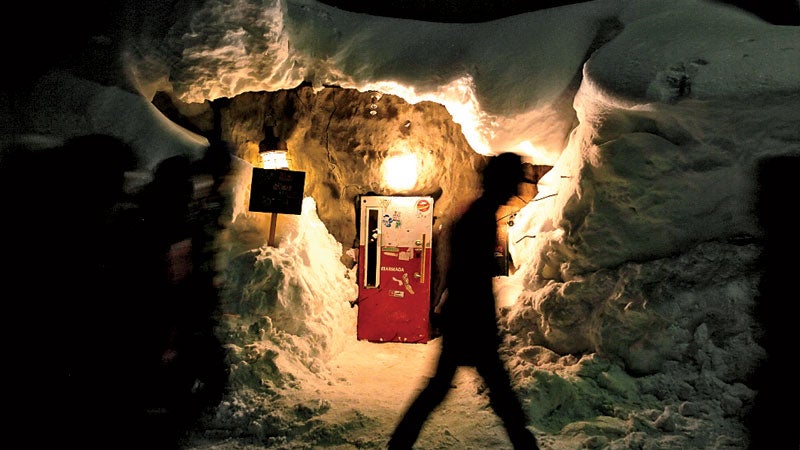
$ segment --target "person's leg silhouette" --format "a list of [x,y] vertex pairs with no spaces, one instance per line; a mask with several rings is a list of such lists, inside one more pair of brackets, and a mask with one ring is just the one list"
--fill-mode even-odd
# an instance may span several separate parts
[[489,392],[490,403],[495,413],[502,421],[512,444],[515,450],[538,450],[538,445],[534,435],[526,426],[527,422],[527,416],[517,396],[512,387],[511,381],[503,362],[498,354],[489,355],[475,367],[485,382]]
[[410,405],[395,429],[389,441],[388,450],[411,449],[416,441],[425,422],[433,410],[444,400],[448,393],[457,368],[455,360],[451,357],[449,352],[443,349],[439,357],[435,374],[428,381],[426,385]]

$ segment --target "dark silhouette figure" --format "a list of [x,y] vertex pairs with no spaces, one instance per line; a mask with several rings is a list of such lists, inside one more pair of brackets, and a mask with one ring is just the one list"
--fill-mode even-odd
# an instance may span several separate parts
[[[14,340],[14,354],[9,356],[9,362],[18,368],[10,385],[25,396],[15,416],[25,421],[15,431],[37,437],[38,445],[97,447],[121,424],[130,422],[136,381],[128,369],[127,334],[132,328],[125,299],[112,290],[107,277],[111,254],[121,250],[119,241],[112,232],[119,205],[125,202],[125,173],[136,166],[134,150],[116,137],[95,134],[74,137],[54,147],[38,148],[21,146],[5,154],[0,169],[0,196],[8,214],[2,227],[4,257],[7,261],[2,286],[10,290],[2,295],[7,307],[9,325],[26,330]],[[24,430],[27,425],[37,426],[52,417],[58,417],[47,432]]]
[[527,418],[520,402],[512,388],[510,377],[499,354],[501,339],[498,329],[492,279],[498,272],[495,259],[497,223],[496,210],[516,194],[518,185],[523,177],[521,157],[512,153],[503,153],[490,159],[482,174],[483,193],[456,223],[451,234],[451,259],[446,279],[448,295],[441,309],[440,323],[442,336],[442,347],[435,374],[409,407],[395,429],[389,442],[389,450],[410,449],[417,439],[425,421],[432,412],[446,397],[457,368],[464,366],[475,367],[488,388],[491,406],[502,421],[515,449],[538,449],[535,437],[526,427]]
[[776,405],[794,405],[800,401],[800,390],[797,386],[795,364],[790,356],[795,350],[796,335],[794,314],[788,314],[786,299],[795,290],[796,266],[793,262],[800,251],[800,243],[794,222],[787,213],[787,206],[799,193],[795,177],[800,170],[800,155],[782,155],[761,160],[757,166],[757,191],[756,213],[763,233],[762,252],[759,259],[760,279],[758,296],[754,312],[761,330],[758,342],[767,351],[766,358],[751,376],[750,384],[757,392],[750,409],[745,416],[745,421],[750,431],[749,449],[800,449],[800,436],[794,428],[798,414],[787,412]]
[[227,383],[227,371],[224,348],[214,332],[219,318],[218,275],[216,265],[217,241],[225,226],[221,219],[228,204],[221,187],[230,169],[230,154],[223,143],[212,143],[202,160],[195,162],[182,155],[167,158],[157,166],[152,182],[140,193],[139,204],[141,209],[144,257],[151,272],[144,278],[150,280],[152,292],[139,300],[143,313],[140,324],[146,332],[141,334],[142,345],[138,348],[143,383],[146,387],[142,397],[144,428],[151,433],[142,443],[150,448],[178,448],[182,439],[210,407],[216,406],[221,399]]
[[[219,277],[215,266],[218,240],[226,225],[227,198],[222,187],[230,169],[231,155],[225,143],[213,143],[198,162],[180,155],[163,160],[157,167],[152,182],[135,192],[126,183],[126,175],[139,167],[132,147],[112,136],[87,134],[44,149],[26,144],[4,149],[0,155],[0,199],[9,214],[0,223],[2,253],[7,263],[2,274],[2,297],[7,307],[7,330],[15,329],[8,360],[17,367],[10,382],[22,399],[11,408],[18,412],[14,429],[35,438],[44,447],[178,449],[182,439],[209,408],[218,405],[228,381],[224,349],[214,333],[219,315]],[[42,434],[39,427],[46,421],[51,431]]]

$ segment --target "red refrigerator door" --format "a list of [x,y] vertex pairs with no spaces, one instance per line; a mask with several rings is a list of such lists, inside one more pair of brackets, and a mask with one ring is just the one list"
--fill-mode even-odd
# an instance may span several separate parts
[[357,330],[358,339],[376,342],[397,342],[426,343],[429,339],[431,241],[433,214],[433,198],[427,197],[362,196],[360,201],[359,260],[359,288]]

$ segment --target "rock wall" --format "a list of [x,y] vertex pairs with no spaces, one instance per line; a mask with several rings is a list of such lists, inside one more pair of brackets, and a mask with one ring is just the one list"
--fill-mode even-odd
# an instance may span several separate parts
[[[287,142],[290,170],[305,171],[305,196],[314,197],[320,219],[345,250],[357,247],[356,209],[358,196],[367,194],[388,195],[431,195],[434,199],[434,227],[432,240],[434,253],[432,299],[439,299],[448,250],[446,236],[453,221],[480,192],[479,172],[487,159],[473,150],[444,106],[430,102],[411,104],[396,96],[332,87],[315,91],[311,86],[301,85],[294,89],[271,92],[249,92],[200,104],[185,104],[162,92],[153,97],[153,104],[175,123],[204,136],[221,138],[231,144],[239,158],[252,165],[260,166],[259,145],[269,131]],[[397,191],[385,186],[381,176],[382,165],[387,157],[401,153],[416,154],[420,169],[416,185],[407,191]],[[231,240],[255,248],[264,243],[270,226],[266,213],[243,212],[234,217]],[[279,219],[276,231],[280,233],[281,223]]]

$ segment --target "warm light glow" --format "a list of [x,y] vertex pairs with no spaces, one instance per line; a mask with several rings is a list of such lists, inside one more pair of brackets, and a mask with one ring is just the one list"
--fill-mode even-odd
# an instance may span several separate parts
[[262,167],[265,169],[288,169],[289,167],[287,156],[287,151],[279,150],[272,151],[268,151],[262,152],[260,154],[262,161]]
[[413,104],[424,101],[429,101],[444,105],[455,123],[460,124],[462,133],[473,150],[479,154],[488,155],[506,151],[518,153],[527,157],[536,164],[553,165],[561,153],[561,148],[548,148],[540,142],[535,145],[525,137],[540,136],[549,137],[560,124],[552,118],[558,115],[548,107],[539,108],[523,113],[516,113],[511,116],[502,116],[485,113],[477,97],[474,80],[469,75],[453,80],[445,85],[437,86],[432,90],[421,92],[415,87],[391,81],[372,82],[355,86],[359,91],[372,91],[395,95]]
[[547,150],[533,145],[530,141],[524,140],[519,143],[516,148],[516,153],[529,157],[533,164],[552,164],[552,154]]
[[463,134],[470,145],[477,153],[488,154],[491,149],[488,142],[492,134],[492,125],[490,117],[482,112],[474,90],[474,83],[472,77],[467,76],[453,80],[446,85],[438,87],[435,91],[419,93],[413,87],[390,81],[366,84],[365,86],[359,86],[359,90],[372,90],[398,96],[411,103],[417,103],[423,101],[432,101],[444,105],[453,118],[453,121],[461,125]]
[[404,154],[391,155],[384,160],[381,169],[383,185],[396,191],[403,191],[408,190],[414,187],[417,181],[418,175],[418,161],[415,153],[402,153]]

